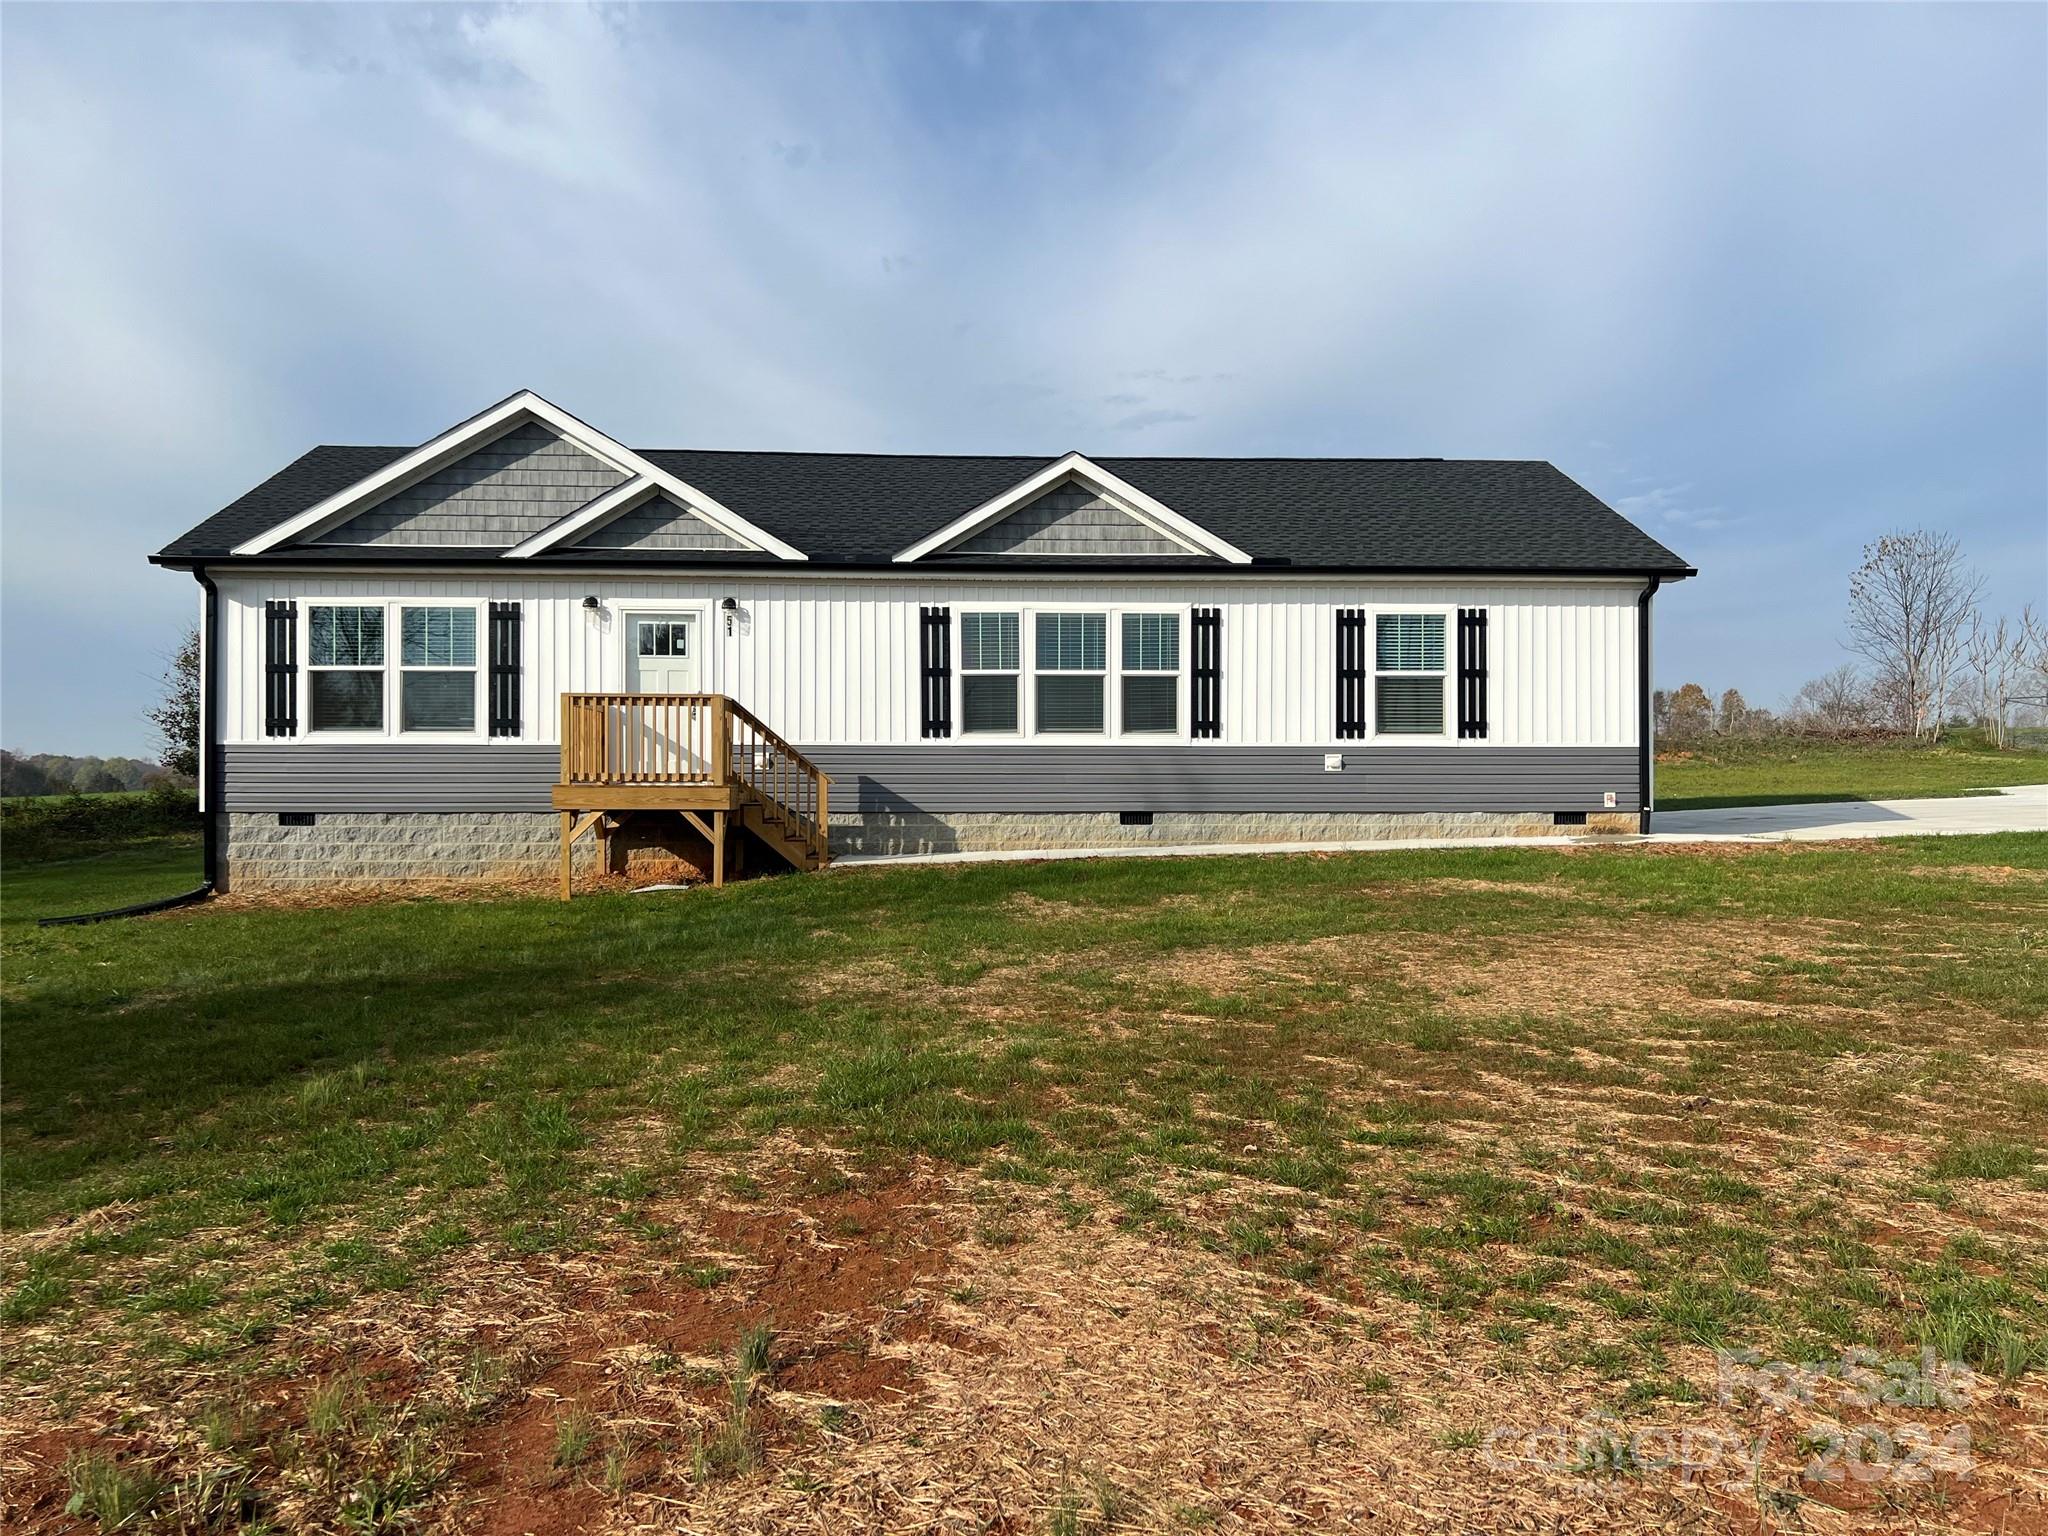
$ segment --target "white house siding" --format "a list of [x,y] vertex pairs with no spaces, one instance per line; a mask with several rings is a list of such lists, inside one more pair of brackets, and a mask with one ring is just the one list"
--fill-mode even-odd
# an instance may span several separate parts
[[[981,744],[974,738],[924,743],[918,713],[919,608],[937,603],[953,610],[1217,606],[1223,610],[1225,726],[1220,743],[1131,739],[1149,750],[1280,747],[1481,753],[1500,748],[1635,748],[1637,712],[1635,607],[1642,585],[1626,580],[1497,579],[1332,581],[1238,574],[1126,579],[951,575],[931,580],[776,573],[640,576],[595,570],[565,574],[223,573],[223,740],[290,751],[321,741],[281,742],[264,737],[262,627],[265,600],[524,602],[523,735],[515,742],[475,742],[481,751],[556,743],[561,692],[621,689],[625,681],[624,609],[670,605],[700,610],[704,689],[732,695],[788,738],[806,747],[913,746],[944,751]],[[1337,608],[1484,606],[1489,612],[1490,732],[1482,742],[1337,741],[1334,715]],[[1010,743],[1014,750],[1075,749],[1074,739]],[[395,736],[368,743],[329,737],[336,748],[409,746]],[[740,607],[729,637],[719,605],[729,595]],[[603,617],[584,611],[586,594],[600,598]]]

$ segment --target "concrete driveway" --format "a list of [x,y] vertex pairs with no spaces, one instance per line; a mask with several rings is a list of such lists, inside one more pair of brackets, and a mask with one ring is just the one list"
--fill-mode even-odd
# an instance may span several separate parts
[[2008,788],[1996,793],[1970,797],[1736,807],[1723,809],[1660,811],[1654,814],[1651,841],[1823,841],[1913,835],[1974,834],[2002,832],[2048,832],[2048,785]]

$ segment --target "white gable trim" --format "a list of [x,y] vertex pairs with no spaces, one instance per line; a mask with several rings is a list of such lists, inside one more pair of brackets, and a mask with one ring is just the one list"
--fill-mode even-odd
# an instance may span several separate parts
[[567,545],[573,546],[610,523],[664,494],[683,511],[696,516],[709,528],[725,534],[758,551],[762,546],[731,528],[721,526],[661,484],[645,477],[624,482],[504,553],[503,558],[526,558],[538,552]]
[[958,544],[1071,477],[1125,508],[1134,518],[1196,553],[1213,555],[1232,564],[1251,565],[1251,556],[1076,452],[1069,453],[893,557],[894,563],[911,563]]
[[233,549],[234,556],[264,554],[287,542],[324,532],[390,495],[452,463],[528,421],[541,421],[579,448],[633,478],[499,558],[529,554],[552,545],[581,526],[577,519],[616,495],[649,484],[684,502],[708,523],[737,540],[791,561],[804,561],[807,556],[532,391],[521,391],[453,428],[360,481]]

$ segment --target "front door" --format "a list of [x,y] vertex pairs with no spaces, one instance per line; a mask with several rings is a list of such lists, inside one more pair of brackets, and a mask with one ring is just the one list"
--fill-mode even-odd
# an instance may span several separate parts
[[698,616],[690,612],[633,615],[630,690],[643,693],[693,693],[699,691]]
[[[671,780],[703,774],[711,740],[708,708],[700,703],[654,704],[630,713],[634,724],[621,736],[620,747],[625,768],[636,774]],[[694,694],[700,692],[699,615],[685,612],[629,614],[629,690],[643,694]]]

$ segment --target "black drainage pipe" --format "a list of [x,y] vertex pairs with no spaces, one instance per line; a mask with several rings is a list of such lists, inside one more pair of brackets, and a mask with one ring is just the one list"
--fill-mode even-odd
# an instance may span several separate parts
[[203,569],[193,571],[204,591],[202,691],[200,729],[200,813],[202,818],[203,876],[201,884],[187,892],[142,903],[90,913],[40,918],[38,927],[78,925],[151,914],[201,902],[215,893],[218,867],[217,829],[215,819],[205,802],[207,792],[216,782],[214,775],[218,766],[212,746],[216,738],[214,715],[217,692],[213,676],[218,654],[218,590]]

